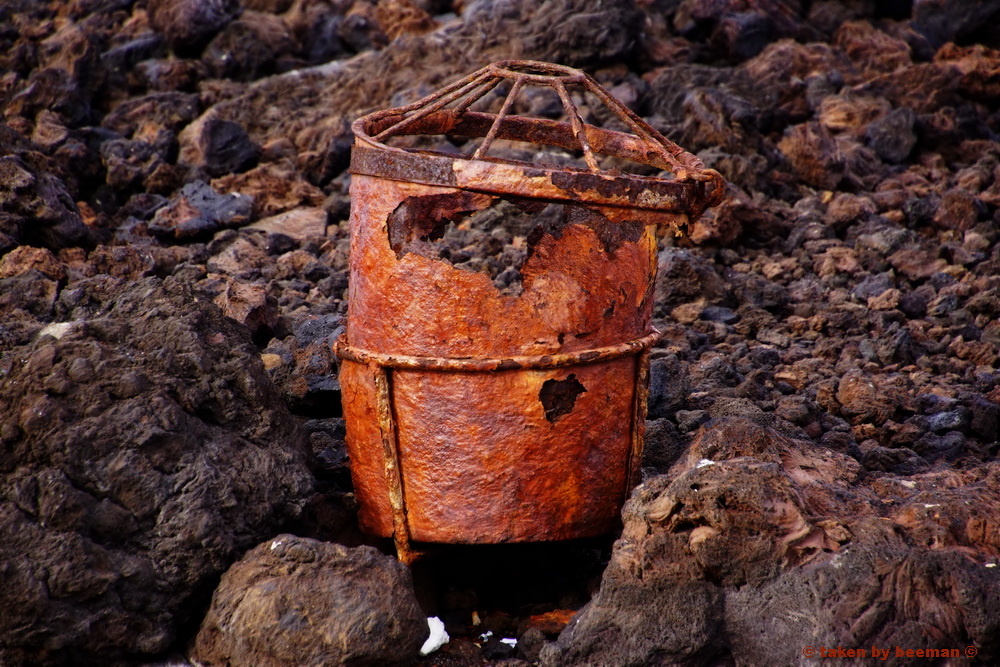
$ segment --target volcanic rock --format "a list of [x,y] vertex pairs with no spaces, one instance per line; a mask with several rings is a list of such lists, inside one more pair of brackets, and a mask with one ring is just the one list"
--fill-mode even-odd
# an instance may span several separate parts
[[966,190],[961,188],[954,188],[944,193],[937,211],[934,216],[934,223],[943,228],[964,231],[972,228],[976,223],[979,217],[979,206],[975,197]]
[[867,143],[883,160],[893,163],[899,163],[906,159],[915,145],[917,140],[914,130],[916,116],[912,110],[904,107],[890,112],[884,116],[870,123],[865,130],[865,138]]
[[93,237],[82,221],[77,207],[62,181],[49,172],[39,156],[28,154],[27,160],[15,155],[0,156],[0,233],[19,243],[43,246],[56,250],[63,247],[86,245],[92,244]]
[[51,315],[55,320],[31,339],[5,351],[0,359],[3,462],[0,472],[0,548],[2,559],[0,601],[19,612],[3,616],[0,656],[5,664],[46,660],[106,661],[124,656],[157,654],[171,645],[180,625],[206,601],[215,579],[244,551],[300,512],[313,484],[305,464],[304,440],[267,378],[245,330],[178,281],[151,279],[124,281],[104,276],[77,282],[63,290]]
[[590,3],[579,0],[556,0],[540,5],[531,18],[531,32],[523,38],[524,57],[531,59],[541,59],[573,66],[592,65],[628,57],[633,50],[645,16],[632,0],[594,7]]
[[184,134],[195,133],[194,149],[185,150],[182,156],[184,162],[194,167],[201,167],[209,176],[216,177],[235,172],[243,172],[255,166],[260,154],[260,148],[252,142],[243,127],[237,123],[212,117],[208,117],[190,127]]
[[211,37],[239,14],[241,10],[239,0],[151,0],[148,9],[151,26],[162,35],[171,48],[180,53],[196,53],[208,42]]
[[656,419],[669,416],[678,409],[683,406],[690,388],[685,367],[676,356],[669,356],[653,360],[650,366],[650,380],[648,414],[650,419]]
[[[742,419],[714,421],[702,429],[687,455],[668,474],[652,478],[636,489],[623,512],[624,528],[595,597],[541,653],[542,665],[643,664],[666,660],[676,665],[735,659],[761,663],[777,650],[783,663],[798,662],[803,646],[886,645],[909,641],[928,648],[975,645],[983,656],[998,651],[997,620],[980,611],[1000,601],[1000,576],[993,570],[995,538],[972,527],[1000,510],[997,468],[984,466],[963,473],[929,473],[909,481],[886,477],[859,485],[860,465],[850,457],[782,436]],[[779,638],[779,648],[760,646],[761,636]],[[858,606],[869,611],[859,623]]]
[[275,234],[281,234],[300,241],[310,237],[325,236],[328,219],[328,215],[325,209],[300,207],[258,221],[249,226],[250,229],[260,229]]
[[806,183],[817,188],[832,189],[838,184],[845,171],[844,157],[833,138],[818,122],[791,126],[777,146],[788,160],[799,177]]
[[669,248],[660,253],[659,268],[656,278],[656,303],[658,308],[665,308],[702,299],[709,301],[716,301],[726,297],[727,285],[713,269],[709,263],[688,251],[673,248]]
[[129,138],[136,138],[155,135],[164,129],[176,133],[198,116],[200,105],[197,95],[175,92],[161,92],[137,97],[120,103],[101,120],[102,126]]
[[195,643],[194,658],[206,666],[244,664],[265,667],[294,664],[410,665],[427,636],[427,622],[414,597],[408,569],[394,558],[383,555],[371,547],[350,548],[282,533],[256,547],[224,574]]
[[[223,192],[237,192],[253,198],[255,215],[261,218],[267,218],[302,206],[317,207],[323,204],[325,197],[323,191],[302,178],[292,164],[284,162],[267,162],[245,172],[222,176],[212,180],[213,188]],[[299,211],[292,217],[297,218],[307,211]]]
[[25,86],[11,98],[5,110],[6,116],[20,116],[26,119],[34,118],[40,112],[46,110],[58,113],[74,126],[84,123],[89,118],[91,110],[85,93],[70,73],[60,68],[51,67],[33,70]]
[[26,246],[20,246],[0,258],[0,278],[5,278],[22,275],[29,271],[36,270],[51,280],[59,281],[66,279],[66,268],[48,249]]
[[269,339],[279,327],[279,314],[274,296],[268,295],[263,285],[243,283],[223,276],[225,286],[214,300],[225,315],[246,326],[254,341]]
[[989,0],[985,2],[973,2],[969,0],[963,0],[957,3],[950,3],[943,0],[916,0],[913,4],[913,14],[914,24],[933,44],[938,45],[974,34],[978,31],[988,30],[995,26],[997,18],[1000,17],[1000,2]]
[[247,11],[238,19],[225,26],[206,47],[203,59],[215,75],[243,81],[252,80],[274,72],[280,58],[288,56],[295,50],[296,43],[288,27],[282,19],[269,13]]
[[220,194],[204,182],[196,181],[184,186],[168,205],[157,210],[149,225],[149,229],[154,235],[181,240],[186,240],[205,236],[221,228],[240,226],[249,222],[252,214],[252,199],[248,196],[236,193]]

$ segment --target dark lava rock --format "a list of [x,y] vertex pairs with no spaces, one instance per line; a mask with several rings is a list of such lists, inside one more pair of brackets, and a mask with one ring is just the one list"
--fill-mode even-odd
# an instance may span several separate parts
[[959,409],[955,410],[943,411],[932,415],[928,419],[928,426],[932,431],[941,432],[963,428],[968,425],[969,418],[968,413],[965,409]]
[[668,309],[676,305],[703,299],[710,301],[717,301],[725,297],[728,292],[727,284],[707,260],[687,250],[668,248],[659,253],[659,269],[656,276],[656,307]]
[[74,283],[62,291],[52,313],[58,320],[0,355],[0,605],[19,613],[0,615],[0,664],[49,662],[100,663],[127,656],[156,654],[169,648],[179,629],[207,600],[218,576],[243,552],[299,514],[311,491],[312,480],[304,461],[306,442],[268,380],[246,331],[179,281],[150,278],[130,282],[103,276]]
[[703,424],[709,420],[708,411],[699,409],[700,410],[677,410],[675,417],[677,421],[678,427],[681,432],[689,433],[694,431]]
[[859,447],[861,453],[860,460],[866,469],[870,471],[893,473],[899,475],[913,475],[927,470],[929,466],[928,462],[913,450],[907,447],[886,447],[878,445],[873,439],[862,443]]
[[740,319],[739,315],[731,309],[719,306],[707,306],[700,314],[700,318],[712,322],[717,322],[725,324],[732,324],[736,322]]
[[690,389],[690,385],[685,367],[679,361],[676,356],[669,356],[653,360],[650,365],[650,377],[648,407],[648,415],[650,419],[655,419],[672,416],[675,411],[683,406]]
[[252,200],[249,196],[237,193],[221,195],[203,181],[195,181],[184,186],[167,206],[158,209],[149,226],[149,231],[158,236],[183,240],[206,236],[220,229],[239,226],[249,222],[252,214]]
[[84,224],[77,207],[62,181],[47,171],[43,161],[34,159],[30,153],[25,160],[14,154],[0,157],[0,234],[8,236],[15,242],[30,245],[39,245],[54,249],[93,244],[93,236]]
[[201,127],[201,133],[199,137],[199,145],[204,161],[204,167],[210,176],[219,176],[229,173],[246,171],[256,165],[260,152],[259,147],[251,141],[245,130],[238,123],[216,119],[209,119]]
[[939,649],[976,645],[981,659],[991,661],[1000,649],[1000,621],[992,611],[1000,601],[1000,577],[995,568],[996,537],[975,527],[982,521],[993,522],[1000,511],[1000,468],[993,465],[960,472],[927,473],[904,482],[890,476],[863,482],[860,465],[848,456],[780,435],[744,419],[727,419],[707,425],[669,475],[653,477],[637,488],[623,510],[624,528],[595,596],[572,620],[556,641],[541,650],[542,665],[751,664],[799,664],[804,647],[890,647],[907,645]]
[[709,41],[710,45],[725,53],[731,60],[738,61],[754,57],[772,40],[775,31],[772,20],[765,13],[751,11],[728,14],[721,19],[711,34]]
[[84,122],[90,117],[91,109],[85,94],[70,73],[63,69],[54,67],[33,70],[25,87],[10,99],[5,110],[5,115],[10,116],[17,115],[31,119],[44,110],[55,111],[65,118],[73,126]]
[[995,0],[961,0],[957,2],[950,0],[916,0],[913,4],[913,25],[925,35],[932,44],[939,46],[947,42],[979,33],[985,35],[995,29],[997,20],[1000,19],[1000,3]]
[[952,431],[942,435],[937,435],[933,433],[926,434],[912,445],[913,450],[929,463],[942,459],[949,461],[955,461],[963,452],[966,440],[962,433],[956,431]]
[[262,667],[293,665],[346,665],[369,666],[411,664],[428,634],[427,622],[414,596],[409,570],[397,560],[366,546],[354,548],[283,534],[257,546],[224,574],[195,643],[194,657],[201,665],[255,665]]
[[151,26],[162,35],[170,47],[182,54],[196,53],[221,29],[238,15],[241,9],[239,0],[151,0],[148,5]]
[[[169,168],[161,155],[153,145],[145,142],[121,139],[104,142],[101,146],[101,159],[107,171],[107,180],[108,184],[124,192],[131,192],[143,187],[150,189],[155,173]],[[165,190],[172,191],[176,185],[172,184]]]
[[865,130],[865,138],[868,145],[877,153],[879,157],[888,162],[897,163],[904,161],[909,155],[918,140],[913,129],[917,117],[912,109],[904,107],[896,109],[879,119],[872,121]]
[[278,17],[271,14],[256,12],[245,12],[242,17],[226,26],[207,47],[203,59],[217,76],[232,78],[243,81],[252,80],[273,72],[278,58],[292,52],[296,45],[288,26]]
[[845,172],[844,157],[835,140],[823,126],[815,122],[791,126],[777,146],[788,160],[798,177],[807,184],[820,189],[832,189],[839,183]]
[[[33,267],[14,276],[0,278],[0,312],[5,314],[1,325],[7,330],[3,333],[9,334],[11,326],[26,327],[33,332],[40,328],[30,316],[43,319],[50,317],[56,300],[59,294],[58,282],[50,278],[38,268]],[[20,338],[15,338],[17,344],[22,344]],[[13,252],[3,257],[8,258]]]
[[1000,405],[994,402],[981,397],[976,397],[970,406],[971,418],[971,427],[974,432],[988,440],[997,441],[1000,437]]
[[689,106],[688,98],[692,90],[717,91],[733,96],[735,91],[744,91],[748,80],[739,71],[697,64],[679,64],[662,68],[651,74],[650,87],[647,104],[650,112],[671,123],[679,125],[686,119],[685,107]]
[[854,297],[866,302],[871,298],[877,297],[893,287],[894,283],[892,277],[887,273],[881,273],[868,275],[853,287],[852,294]]
[[177,132],[197,117],[200,110],[198,95],[176,92],[164,92],[150,94],[130,99],[119,104],[101,120],[102,126],[129,138],[139,131],[146,133],[152,130],[157,131],[161,129]]
[[643,467],[652,468],[658,472],[664,472],[672,466],[683,453],[687,439],[681,436],[674,424],[667,419],[662,419],[647,420],[644,439],[643,460]]
[[[55,320],[59,346],[86,340],[119,356],[29,378],[19,391],[43,397],[0,423],[0,470],[23,436],[20,423],[65,426],[47,408],[87,390],[83,416],[64,408],[87,432],[38,462],[37,490],[17,491],[18,503],[46,517],[46,539],[69,520],[53,508],[65,494],[66,516],[82,516],[81,540],[117,531],[136,554],[156,543],[150,518],[135,518],[135,532],[116,516],[122,474],[79,481],[106,429],[116,428],[122,450],[159,452],[146,434],[161,423],[174,441],[216,452],[215,435],[244,427],[214,423],[219,409],[190,403],[191,387],[226,388],[202,344],[188,360],[183,335],[127,359],[125,336],[90,314],[114,308],[111,297],[75,282],[104,273],[146,286],[149,276],[173,276],[194,286],[197,310],[217,308],[252,330],[244,367],[262,363],[275,395],[299,417],[335,425],[342,399],[330,344],[346,321],[351,121],[369,111],[407,104],[495,60],[531,58],[581,65],[631,109],[730,181],[725,200],[690,226],[688,238],[659,238],[654,323],[666,333],[654,357],[644,464],[648,487],[681,458],[699,427],[742,445],[767,426],[859,460],[864,476],[848,482],[803,481],[793,460],[816,453],[801,442],[763,459],[758,446],[737,465],[699,440],[700,460],[683,464],[692,484],[712,484],[716,509],[680,485],[670,493],[711,518],[687,514],[677,523],[631,519],[621,551],[642,552],[642,580],[623,578],[620,555],[587,618],[609,652],[571,659],[596,665],[682,661],[752,664],[800,663],[805,639],[845,640],[845,626],[865,640],[898,633],[898,644],[927,645],[907,633],[917,626],[930,638],[987,638],[981,611],[1000,607],[968,601],[993,592],[989,580],[968,590],[965,566],[942,558],[959,552],[982,568],[1000,549],[992,535],[1000,393],[996,367],[1000,346],[1000,207],[997,2],[734,0],[503,0],[5,0],[0,5],[0,349],[34,352],[40,331]],[[106,662],[115,658],[72,653],[75,643],[122,635],[120,657],[167,643],[162,616],[186,617],[170,650],[178,651],[201,619],[210,591],[171,580],[139,600],[143,568],[122,575],[124,559],[96,542],[60,558],[34,560],[50,607],[25,603],[0,622],[0,643],[29,627],[52,660]],[[342,432],[310,428],[316,487],[296,522],[245,538],[254,544],[280,530],[336,540],[356,529]],[[455,226],[443,240],[461,268],[488,272],[498,288],[517,293],[528,234],[540,218],[505,201],[488,225]],[[816,546],[814,579],[793,572],[812,544],[792,536],[782,557],[762,551],[753,531],[780,543],[782,519],[760,508],[772,501],[831,536],[847,525],[852,542]],[[524,635],[523,617],[477,647],[467,611],[494,613],[485,597],[452,619],[454,651],[421,662],[459,667],[489,662],[499,638]],[[118,612],[81,617],[69,580],[103,601],[117,595],[139,620],[119,621]],[[510,591],[527,614],[579,607],[586,594],[540,606],[541,592],[521,577]],[[246,464],[245,484],[205,467],[187,486],[251,495],[256,467]],[[524,91],[510,111],[556,119],[563,107],[551,90]],[[216,524],[188,520],[186,549],[216,553]],[[575,99],[585,123],[628,130],[586,94]],[[913,498],[933,483],[984,513],[964,524],[955,502]],[[452,152],[474,144],[398,137],[392,143]],[[126,426],[104,406],[139,402],[151,406]],[[521,145],[518,160],[580,158],[575,150],[535,153]],[[476,103],[479,111],[500,109],[505,90],[498,87]],[[154,304],[125,324],[137,330],[160,317]],[[893,518],[906,507],[923,523],[916,533]],[[938,578],[913,585],[913,572],[943,565]],[[160,454],[141,473],[175,474]],[[184,399],[194,436],[168,404]],[[747,550],[715,548],[730,529]],[[878,548],[872,515],[892,529]],[[27,377],[19,352],[5,374]],[[710,643],[681,636],[698,623]],[[618,614],[606,627],[594,621],[601,609]],[[630,171],[628,162],[602,158],[602,166]],[[0,588],[14,580],[0,556]],[[735,416],[756,426],[719,429]],[[109,389],[77,381],[93,372]],[[524,658],[535,660],[542,646],[527,643]],[[670,581],[668,568],[698,575]],[[174,375],[143,370],[162,361]],[[729,485],[745,510],[718,491]],[[64,576],[56,562],[84,571]],[[670,600],[688,590],[687,607]],[[646,579],[668,592],[659,600]],[[948,397],[929,408],[926,395]]]
[[635,0],[622,0],[612,3],[599,3],[595,5],[587,0],[552,0],[540,4],[532,19],[530,32],[525,39],[524,56],[530,59],[540,59],[572,66],[593,65],[628,57],[635,47],[637,38],[641,33],[645,15],[636,5]]

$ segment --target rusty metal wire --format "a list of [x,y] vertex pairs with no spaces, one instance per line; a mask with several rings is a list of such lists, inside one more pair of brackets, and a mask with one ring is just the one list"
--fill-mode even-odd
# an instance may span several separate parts
[[511,106],[517,97],[524,83],[524,78],[516,78],[514,83],[494,121],[488,133],[479,147],[473,155],[473,159],[480,159],[485,155],[496,136],[503,119],[508,113]]
[[603,362],[635,354],[649,349],[662,338],[662,333],[655,329],[645,336],[616,345],[571,353],[526,356],[514,356],[502,358],[444,358],[386,354],[353,347],[347,344],[346,337],[342,335],[335,344],[334,351],[338,357],[359,363],[372,364],[387,368],[447,372],[487,372],[530,369],[534,370],[551,369]]
[[627,481],[624,493],[623,502],[627,501],[632,489],[640,482],[644,443],[645,422],[648,409],[650,355],[649,349],[644,349],[636,358],[636,388],[633,405],[630,435],[630,452],[626,477]]
[[377,416],[383,449],[385,465],[384,470],[393,520],[393,537],[399,559],[406,564],[412,563],[417,554],[411,549],[409,528],[406,519],[406,515],[401,466],[398,448],[398,435],[392,408],[393,403],[390,376],[387,369],[377,364],[371,364],[377,399]]
[[[408,133],[448,133],[457,128],[464,128],[456,134],[470,134],[468,128],[488,122],[485,134],[471,133],[485,138],[472,155],[463,159],[499,161],[488,153],[498,138],[518,140],[580,150],[589,173],[603,176],[596,154],[616,156],[668,170],[673,173],[672,184],[692,188],[700,202],[686,202],[678,208],[673,201],[647,197],[653,208],[678,209],[698,215],[707,208],[719,204],[725,193],[725,182],[715,170],[707,169],[699,159],[668,139],[608,93],[590,76],[578,69],[534,61],[509,60],[491,64],[412,104],[371,114],[357,121],[354,130],[361,146],[377,147],[381,152],[397,150],[383,144],[390,138]],[[549,87],[557,93],[565,112],[573,143],[565,141],[558,126],[563,124],[541,119],[518,116],[510,114],[513,103],[526,86]],[[613,112],[633,134],[610,131],[585,123],[573,98],[572,89],[594,98]],[[495,114],[469,111],[472,105],[506,80],[513,83],[499,112]],[[452,160],[459,166],[461,157]],[[573,170],[563,166],[562,171]]]

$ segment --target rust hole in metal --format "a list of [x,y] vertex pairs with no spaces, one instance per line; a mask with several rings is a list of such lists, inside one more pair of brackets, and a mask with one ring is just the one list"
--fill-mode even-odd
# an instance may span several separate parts
[[539,393],[539,397],[544,410],[546,420],[553,423],[563,416],[573,411],[577,397],[587,391],[583,384],[576,378],[575,374],[571,374],[564,380],[549,379],[544,382]]
[[472,193],[461,192],[453,194],[443,194],[408,197],[399,204],[387,218],[387,230],[390,244],[398,259],[410,252],[436,259],[441,253],[430,244],[443,238],[449,223],[458,221],[489,204],[492,198]]
[[576,224],[583,225],[594,231],[607,253],[612,254],[625,243],[637,243],[642,236],[644,225],[637,221],[626,221],[614,223],[598,211],[584,206],[574,205],[565,205],[560,207],[560,216],[543,216],[527,237],[529,248],[533,248],[544,235],[550,235],[557,239],[561,238],[564,228],[569,225]]
[[487,273],[495,287],[505,296],[518,296],[523,292],[521,268],[526,257],[525,227],[532,224],[517,205],[488,196],[458,193],[452,194],[407,197],[387,218],[387,231],[391,248],[399,260],[409,253],[448,263],[458,270]]
[[500,197],[464,192],[406,197],[387,218],[387,232],[390,246],[399,260],[409,253],[444,262],[460,270],[487,273],[500,294],[517,297],[523,293],[522,265],[545,236],[561,239],[567,226],[579,225],[591,228],[609,255],[613,255],[624,243],[637,243],[642,236],[644,225],[637,221],[612,222],[598,211],[585,206],[553,203],[517,197]]

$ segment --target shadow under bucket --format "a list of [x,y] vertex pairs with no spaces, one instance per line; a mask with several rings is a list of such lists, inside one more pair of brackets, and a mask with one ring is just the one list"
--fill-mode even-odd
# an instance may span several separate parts
[[[651,128],[580,70],[542,63],[510,60],[489,66],[412,105],[366,115],[353,125],[350,287],[347,332],[337,344],[348,446],[363,531],[394,539],[401,560],[412,560],[411,541],[471,544],[559,540],[599,535],[613,528],[624,500],[638,479],[645,419],[650,347],[659,339],[651,325],[659,227],[679,232],[724,194],[722,178]],[[498,285],[489,273],[460,266],[438,245],[451,225],[499,218],[512,212],[528,223],[517,290]],[[567,122],[511,114],[519,97],[530,87],[546,89],[561,103]],[[482,140],[468,155],[388,145],[392,137],[412,139],[420,134]],[[558,164],[536,164],[517,160],[516,141],[563,150]],[[577,102],[601,105],[626,132],[599,128],[583,122]],[[624,160],[668,173],[655,177],[619,171]]]

